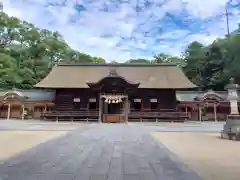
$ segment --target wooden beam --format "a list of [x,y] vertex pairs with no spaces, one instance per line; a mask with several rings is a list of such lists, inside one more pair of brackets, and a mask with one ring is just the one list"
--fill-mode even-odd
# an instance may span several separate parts
[[22,120],[24,120],[25,112],[25,107],[23,103],[22,105],[22,115],[21,116]]
[[214,119],[217,123],[217,106],[214,102],[214,106],[213,104],[214,108]]
[[199,107],[199,120],[202,121],[202,110],[200,104]]
[[128,122],[128,118],[129,106],[128,96],[126,96],[125,103],[125,122]]
[[47,105],[48,104],[44,103],[44,114],[47,110]]
[[[187,104],[185,104],[185,112],[187,116],[188,113]],[[184,119],[187,120],[187,118]]]
[[8,109],[7,120],[11,119],[10,118],[11,110],[11,104],[9,103],[8,105]]
[[103,101],[102,103],[103,100],[101,95],[99,95],[99,118],[98,122],[101,123],[102,121],[102,107]]

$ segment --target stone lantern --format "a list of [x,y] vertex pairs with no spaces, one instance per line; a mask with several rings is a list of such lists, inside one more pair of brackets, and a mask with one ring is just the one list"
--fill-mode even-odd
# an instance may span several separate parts
[[239,89],[239,85],[235,83],[233,77],[232,79],[231,77],[230,82],[225,88],[228,92],[228,96],[227,98],[230,103],[230,113],[227,117],[226,123],[223,128],[223,130],[221,133],[221,137],[224,138],[239,140],[240,140],[240,117],[238,107],[238,99],[239,99],[237,90]]

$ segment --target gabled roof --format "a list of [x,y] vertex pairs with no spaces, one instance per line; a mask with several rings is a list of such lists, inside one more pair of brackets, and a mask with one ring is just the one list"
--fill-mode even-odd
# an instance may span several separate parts
[[30,97],[24,95],[22,92],[18,91],[14,88],[14,89],[11,90],[6,92],[3,96],[3,100],[12,99],[12,98],[16,98],[22,101],[24,101]]
[[139,84],[139,88],[148,88],[183,89],[194,88],[196,87],[185,75],[180,68],[175,65],[171,64],[76,64],[72,65],[68,64],[61,64],[54,67],[52,70],[42,81],[35,85],[35,87],[48,88],[89,88],[88,83],[95,83],[104,78],[108,76],[111,71],[114,70],[121,77],[132,83]]
[[50,90],[34,89],[27,89],[29,90],[23,89],[6,90],[1,89],[0,92],[0,101],[3,100],[4,96],[7,94],[14,92],[16,94],[17,94],[22,97],[29,97],[25,100],[28,101],[53,101],[55,98],[55,92],[54,90]]
[[204,101],[208,99],[214,99],[218,101],[226,101],[227,93],[227,91],[225,95],[224,96],[222,92],[221,94],[212,90],[208,90],[208,91],[198,95],[198,96],[195,97],[195,100],[200,101]]
[[[205,91],[177,91],[176,93],[176,97],[178,101],[183,102],[194,102],[203,100],[209,98],[215,98],[219,100],[219,101],[223,101],[227,102],[229,101],[227,97],[228,97],[228,92],[226,91],[218,91],[209,90]],[[238,91],[238,96],[240,97],[240,91],[239,93]],[[239,97],[239,102],[240,100],[240,98]]]
[[198,96],[200,92],[196,91],[177,91],[176,94],[176,99],[181,102],[192,102],[196,101],[194,99]]

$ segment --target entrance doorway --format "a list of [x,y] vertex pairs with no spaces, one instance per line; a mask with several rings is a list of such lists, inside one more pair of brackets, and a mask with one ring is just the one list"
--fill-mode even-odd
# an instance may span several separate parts
[[107,104],[107,114],[121,114],[122,113],[121,110],[122,112],[122,107],[123,103],[121,102],[117,103],[113,103]]
[[102,122],[106,122],[108,123],[113,122],[118,123],[127,121],[127,105],[128,99],[126,95],[110,94],[105,94],[100,96],[99,114],[100,116],[99,121]]

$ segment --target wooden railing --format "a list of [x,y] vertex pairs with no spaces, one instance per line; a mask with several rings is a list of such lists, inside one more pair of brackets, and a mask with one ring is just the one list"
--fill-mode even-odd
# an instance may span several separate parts
[[183,112],[151,112],[140,112],[132,111],[134,112],[130,112],[128,116],[130,122],[132,120],[140,119],[140,121],[165,121],[172,122],[170,121],[178,122],[182,122],[190,117],[189,116],[187,113]]
[[[189,118],[189,114],[184,112],[174,112],[160,111],[156,112],[150,111],[130,111],[132,112],[128,113],[128,117],[129,121],[164,121],[173,122],[171,121],[178,122],[182,122],[187,119]],[[80,109],[82,110],[72,111],[54,111],[42,113],[41,117],[42,119],[61,120],[93,120],[97,121],[99,118],[99,112],[98,110],[94,110]]]
[[93,120],[97,121],[99,116],[99,112],[97,111],[50,111],[52,112],[48,112],[42,113],[41,118],[41,119],[58,120],[89,120]]

